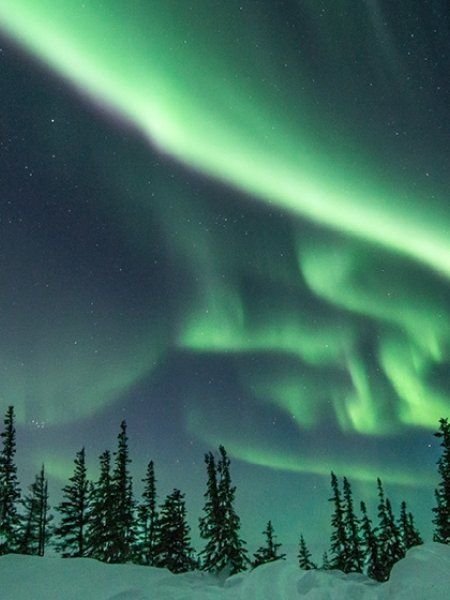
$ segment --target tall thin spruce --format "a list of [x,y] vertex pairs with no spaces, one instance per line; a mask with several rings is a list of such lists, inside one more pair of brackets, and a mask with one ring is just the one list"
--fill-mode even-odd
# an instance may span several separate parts
[[20,520],[18,511],[18,507],[20,499],[20,491],[17,476],[17,469],[15,463],[16,441],[16,433],[14,423],[14,410],[13,406],[9,406],[6,412],[4,420],[4,429],[0,435],[2,439],[2,449],[0,455],[0,555],[16,551],[18,542],[18,532]]
[[347,478],[343,477],[343,484],[344,513],[343,518],[346,535],[347,546],[346,557],[345,572],[356,572],[361,573],[363,569],[364,561],[359,530],[359,521],[355,513],[353,505],[353,499],[351,486]]
[[157,561],[159,537],[159,517],[157,507],[156,481],[153,461],[150,461],[147,468],[146,477],[142,480],[144,484],[143,501],[138,507],[136,542],[136,558],[138,563],[156,567],[158,560]]
[[434,528],[433,540],[445,544],[450,544],[450,424],[447,418],[441,418],[439,422],[439,429],[434,435],[441,440],[442,453],[437,463],[440,480],[435,491],[436,506],[432,509],[434,514],[433,522]]
[[378,507],[378,517],[379,521],[377,530],[378,536],[380,581],[386,581],[394,564],[399,560],[404,557],[404,549],[398,528],[395,521],[390,500],[385,497],[383,486],[381,481],[378,477],[377,482],[379,502]]
[[100,465],[100,472],[98,480],[94,483],[90,490],[90,509],[87,532],[87,539],[88,553],[90,557],[106,562],[112,562],[115,557],[115,541],[114,537],[115,533],[114,509],[111,476],[111,453],[107,450],[101,454],[99,459]]
[[407,506],[405,501],[402,501],[400,509],[400,514],[398,523],[398,527],[403,546],[405,551],[415,546],[420,545],[423,543],[421,536],[415,525],[412,513],[407,511]]
[[63,557],[82,557],[88,555],[87,532],[87,528],[90,516],[89,513],[89,497],[90,483],[87,478],[87,472],[85,458],[85,450],[84,446],[76,455],[74,462],[74,474],[69,478],[69,482],[63,489],[63,499],[56,509],[60,514],[60,521],[54,532],[56,539],[56,547]]
[[112,502],[114,517],[113,533],[112,538],[114,540],[110,560],[110,562],[124,563],[130,561],[133,557],[133,552],[135,544],[135,529],[134,510],[135,506],[133,497],[132,482],[132,478],[128,468],[130,463],[126,421],[122,420],[120,428],[120,432],[118,436],[118,448],[115,454],[115,464],[111,482],[112,484]]
[[207,540],[207,545],[200,554],[202,568],[212,573],[224,575],[237,573],[245,569],[249,564],[245,543],[240,537],[240,520],[234,506],[236,488],[231,484],[230,467],[230,461],[224,447],[219,446],[220,457],[217,467],[213,454],[209,453],[205,457],[208,479],[204,510],[205,514],[200,520],[200,535]]
[[30,554],[44,556],[46,547],[51,537],[51,525],[52,517],[49,513],[48,494],[48,483],[46,478],[44,464],[41,468],[23,501],[24,512],[21,515],[19,532],[18,551],[23,554]]
[[378,540],[373,525],[368,515],[365,502],[361,501],[360,506],[362,516],[360,522],[360,528],[362,543],[362,548],[364,559],[364,565],[366,572],[369,577],[378,581],[384,581],[384,572],[380,564]]
[[199,527],[201,537],[206,540],[206,545],[199,555],[201,568],[206,571],[216,573],[220,570],[222,563],[221,551],[222,547],[222,518],[219,499],[216,462],[213,453],[209,451],[204,458],[207,469],[207,488],[204,494],[205,502],[204,501],[203,515],[199,520]]
[[331,568],[340,570],[345,572],[347,568],[349,558],[348,545],[348,539],[344,519],[345,515],[344,508],[338,481],[336,476],[332,471],[331,476],[332,497],[329,500],[334,506],[331,522],[332,527],[331,544],[331,557],[330,562]]

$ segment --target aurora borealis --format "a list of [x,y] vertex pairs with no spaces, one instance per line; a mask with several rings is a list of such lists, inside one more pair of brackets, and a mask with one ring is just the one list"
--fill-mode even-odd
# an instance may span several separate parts
[[[121,417],[127,416],[137,471],[154,457],[162,491],[176,483],[190,495],[193,509],[201,504],[202,452],[223,442],[233,458],[243,518],[251,540],[272,517],[281,537],[289,537],[297,525],[313,538],[315,524],[326,523],[329,470],[350,476],[359,492],[374,493],[374,478],[381,475],[395,500],[407,496],[421,523],[429,521],[436,453],[431,434],[450,406],[450,204],[449,15],[445,0],[394,3],[374,0],[312,1],[156,0],[150,1],[0,0],[2,44],[1,177],[0,398],[15,405],[28,450],[27,475],[44,459],[55,481],[67,473],[78,446],[84,443],[92,463],[105,446],[112,446]],[[262,492],[272,490],[256,512],[252,507],[252,488]],[[318,503],[316,523],[302,523],[302,515]],[[276,504],[286,506],[278,518]]]

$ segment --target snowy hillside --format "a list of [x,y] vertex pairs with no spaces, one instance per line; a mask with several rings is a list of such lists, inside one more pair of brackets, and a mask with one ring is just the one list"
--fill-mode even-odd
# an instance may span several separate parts
[[220,585],[211,577],[202,573],[189,573],[181,575],[174,575],[165,570],[129,565],[106,565],[90,559],[43,558],[11,555],[0,558],[0,600],[276,600],[294,600],[298,598],[310,600],[442,600],[449,597],[450,581],[450,547],[430,543],[409,551],[406,558],[395,565],[389,583],[377,584],[360,575],[344,575],[340,572],[300,571],[294,562],[286,561],[264,565],[251,572],[233,576]]

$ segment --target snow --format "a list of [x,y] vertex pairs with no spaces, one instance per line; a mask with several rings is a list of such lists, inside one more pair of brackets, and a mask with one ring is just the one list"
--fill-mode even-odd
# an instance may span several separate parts
[[0,600],[297,600],[441,600],[449,597],[450,583],[450,546],[430,543],[410,550],[405,559],[394,566],[389,583],[378,584],[360,575],[345,575],[337,571],[301,571],[297,566],[294,559],[263,565],[253,571],[235,575],[221,582],[204,573],[190,573],[174,575],[165,570],[131,565],[108,565],[89,559],[64,559],[53,557],[44,558],[14,555],[0,557]]

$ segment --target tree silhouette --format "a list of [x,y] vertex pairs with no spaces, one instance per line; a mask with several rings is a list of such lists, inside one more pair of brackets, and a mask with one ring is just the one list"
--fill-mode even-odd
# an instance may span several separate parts
[[111,477],[111,454],[107,449],[100,457],[100,472],[99,479],[93,485],[90,490],[90,509],[87,532],[87,537],[88,553],[90,557],[106,562],[112,562],[115,558],[115,524],[114,520],[115,516],[114,510]]
[[440,422],[439,431],[433,435],[441,440],[442,453],[437,463],[440,480],[437,489],[435,490],[436,506],[432,509],[434,514],[433,523],[435,527],[433,537],[434,541],[446,544],[450,544],[450,425],[447,418],[440,418]]
[[30,487],[28,492],[23,501],[24,512],[21,516],[20,523],[18,548],[20,553],[25,554],[33,554],[44,557],[46,546],[50,539],[51,533],[50,524],[53,517],[49,515],[48,492],[48,484],[45,474],[44,464],[41,469],[34,482]]
[[130,463],[126,421],[122,420],[120,428],[120,432],[118,436],[118,448],[115,454],[115,465],[111,481],[112,487],[113,531],[112,537],[113,543],[111,549],[110,562],[126,562],[132,559],[135,540],[134,503],[132,487],[132,478],[129,471],[129,465]]
[[254,567],[270,562],[285,558],[286,554],[279,554],[278,552],[281,547],[281,544],[274,541],[275,539],[273,526],[271,521],[269,521],[263,533],[265,537],[266,543],[258,549],[254,555],[254,559],[252,565]]
[[332,471],[331,476],[331,485],[333,494],[329,501],[334,503],[334,509],[331,522],[332,527],[331,544],[331,551],[332,557],[330,563],[332,569],[338,569],[345,572],[348,565],[348,541],[344,518],[344,506],[339,488],[338,479]]
[[75,467],[73,476],[69,478],[69,484],[64,487],[63,492],[63,499],[56,509],[61,515],[60,523],[54,530],[55,537],[57,538],[56,547],[61,553],[63,557],[81,557],[87,555],[86,533],[89,516],[89,506],[88,502],[89,486],[85,461],[85,450],[83,447],[76,455],[74,463]]
[[351,486],[347,478],[343,477],[343,484],[344,512],[343,517],[344,525],[346,532],[346,539],[347,547],[345,555],[346,562],[344,571],[348,573],[351,572],[357,572],[361,573],[363,569],[363,555],[361,547],[361,542],[359,534],[359,524],[358,519],[354,512],[353,501]]
[[371,521],[368,515],[366,505],[362,500],[360,505],[362,516],[360,526],[362,542],[362,547],[365,558],[364,562],[366,570],[368,576],[378,581],[384,581],[384,572],[380,562],[378,541]]
[[18,530],[20,521],[18,511],[18,506],[20,499],[20,493],[15,462],[16,443],[15,439],[16,435],[14,423],[14,411],[13,406],[9,406],[6,412],[4,420],[4,430],[0,435],[2,439],[2,449],[0,455],[0,555],[8,553],[17,550],[18,537]]
[[413,516],[411,512],[407,512],[406,502],[402,500],[398,526],[403,546],[405,551],[414,546],[422,544],[423,541],[418,530],[416,529]]
[[158,559],[158,565],[166,568],[175,573],[183,573],[194,569],[197,563],[194,558],[194,551],[190,543],[189,528],[186,521],[186,511],[185,507],[184,496],[178,489],[174,489],[172,493],[168,495],[161,508],[160,521],[160,533]]
[[153,461],[150,461],[147,468],[146,477],[142,480],[145,485],[143,495],[143,502],[139,505],[138,510],[136,548],[137,559],[140,563],[152,566],[157,565],[159,526],[159,521],[156,502],[157,497],[156,492],[156,484]]
[[214,456],[210,453],[205,456],[208,477],[207,490],[205,494],[205,515],[200,520],[200,532],[202,537],[208,540],[207,545],[200,555],[202,562],[202,568],[212,573],[235,574],[245,569],[248,563],[247,553],[245,547],[245,542],[239,537],[240,527],[240,520],[234,508],[234,502],[236,488],[231,484],[230,467],[230,462],[224,447],[219,446],[220,458],[216,468]]
[[[312,570],[317,568],[316,564],[312,560],[311,554],[306,545],[303,534],[302,536],[301,534],[299,543],[298,560],[299,567],[303,570]],[[328,556],[324,552],[323,569],[329,569]]]
[[381,581],[386,581],[394,564],[399,560],[404,557],[404,550],[398,528],[396,524],[389,498],[385,498],[384,491],[381,480],[378,477],[377,481],[379,502],[378,509],[379,524],[378,525],[379,563]]

